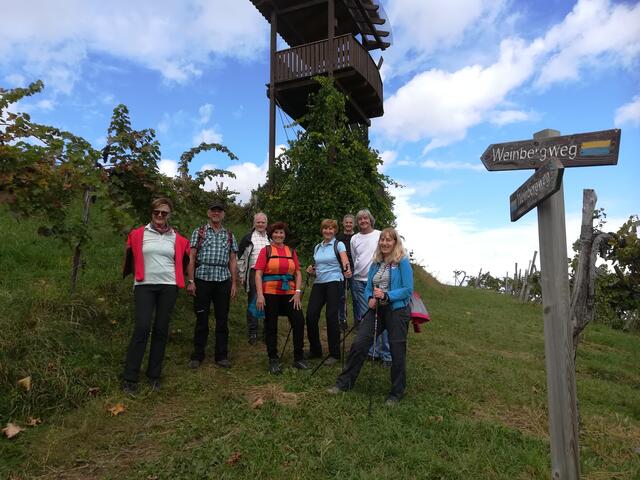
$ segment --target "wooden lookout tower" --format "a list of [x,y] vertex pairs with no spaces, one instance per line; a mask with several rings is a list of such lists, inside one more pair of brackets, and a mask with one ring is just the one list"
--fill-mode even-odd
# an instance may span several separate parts
[[[378,49],[383,50],[390,46],[390,29],[386,17],[378,0],[250,0],[270,24],[270,78],[267,91],[270,102],[269,115],[269,173],[271,174],[275,161],[275,116],[276,102],[291,118],[298,119],[306,113],[309,94],[317,90],[319,85],[311,79],[317,75],[328,75],[334,78],[336,87],[348,96],[346,113],[352,123],[369,127],[370,119],[383,115],[383,86],[379,71],[382,59],[377,65],[368,52]],[[276,37],[277,33],[291,47],[277,52]]]

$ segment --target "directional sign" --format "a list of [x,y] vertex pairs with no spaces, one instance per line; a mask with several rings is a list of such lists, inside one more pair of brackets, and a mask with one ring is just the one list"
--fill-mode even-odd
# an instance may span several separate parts
[[480,158],[488,171],[528,169],[538,169],[549,159],[555,158],[561,161],[564,167],[592,166],[601,165],[617,165],[621,133],[620,129],[609,130],[569,135],[510,142],[490,145]]
[[551,159],[541,167],[520,187],[510,196],[510,213],[512,222],[516,221],[544,200],[560,189],[564,170],[562,163],[556,159]]

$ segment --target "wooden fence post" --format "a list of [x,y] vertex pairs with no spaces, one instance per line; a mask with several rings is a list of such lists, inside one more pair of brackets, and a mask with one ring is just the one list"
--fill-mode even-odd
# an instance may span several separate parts
[[[549,425],[551,449],[552,479],[575,480],[580,476],[578,437],[578,420],[576,394],[575,371],[573,359],[572,328],[570,317],[570,307],[563,186],[559,190],[537,206],[544,322],[545,350],[549,414]],[[534,139],[542,139],[560,135],[558,131],[546,129],[534,135]]]

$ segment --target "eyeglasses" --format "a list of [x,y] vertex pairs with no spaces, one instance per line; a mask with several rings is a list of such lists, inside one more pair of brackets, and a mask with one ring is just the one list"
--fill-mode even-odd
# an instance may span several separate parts
[[157,210],[153,210],[153,215],[161,217],[165,217],[169,215],[170,213],[169,211]]

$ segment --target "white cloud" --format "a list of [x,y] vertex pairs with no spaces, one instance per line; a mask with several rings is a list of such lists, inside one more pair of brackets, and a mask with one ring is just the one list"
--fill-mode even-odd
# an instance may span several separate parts
[[389,0],[388,5],[389,20],[394,32],[394,46],[384,53],[385,61],[383,65],[384,79],[409,72],[423,65],[430,55],[459,43],[469,31],[481,29],[490,24],[506,3],[502,0],[457,0],[441,1],[409,0]]
[[[212,180],[207,180],[204,186],[205,190],[210,190],[215,189],[216,185],[220,183],[231,190],[239,192],[236,200],[247,202],[250,198],[251,194],[251,190],[256,188],[261,184],[265,183],[267,175],[268,163],[266,160],[261,166],[250,162],[246,162],[239,164],[233,164],[225,168],[234,173],[237,178],[221,177],[217,177]],[[202,166],[202,170],[219,168],[210,164],[207,164]]]
[[50,111],[54,109],[55,103],[53,100],[49,99],[45,99],[39,101],[34,104],[35,108],[41,110],[46,111]]
[[441,170],[465,170],[484,171],[485,169],[483,165],[475,163],[461,162],[450,162],[440,161],[428,159],[421,163],[420,166],[430,169]]
[[[204,186],[205,190],[211,190],[215,188],[217,183],[222,183],[231,190],[240,192],[236,199],[245,203],[250,199],[251,191],[266,182],[268,170],[268,153],[261,165],[250,162],[246,162],[238,164],[234,163],[224,168],[236,174],[236,179],[226,177],[222,178],[217,178],[212,181],[206,181]],[[277,144],[275,150],[276,157],[282,153],[286,147],[284,144]],[[204,164],[201,170],[221,168],[212,164]]]
[[169,177],[176,177],[178,174],[178,162],[174,160],[168,159],[162,159],[158,164],[159,171],[163,174]]
[[416,141],[426,138],[432,139],[425,149],[425,153],[439,146],[444,146],[464,138],[468,128],[488,119],[490,113],[504,101],[507,94],[527,80],[533,72],[535,59],[538,53],[538,45],[529,46],[520,40],[504,40],[500,46],[500,56],[496,63],[485,68],[479,65],[468,66],[452,73],[434,69],[420,73],[396,91],[385,103],[385,116],[375,122],[374,127],[387,137],[395,140]]
[[9,87],[23,87],[27,85],[27,81],[25,77],[22,75],[13,73],[5,76],[5,81]]
[[[463,270],[469,275],[476,275],[480,269],[497,277],[503,277],[507,271],[512,273],[514,262],[524,265],[531,259],[534,251],[538,249],[538,233],[535,217],[523,219],[517,223],[493,228],[484,227],[471,218],[458,216],[444,217],[433,214],[433,208],[427,209],[422,208],[410,188],[393,191],[396,198],[394,207],[399,232],[404,236],[406,247],[414,252],[417,260],[433,275],[441,282],[454,283],[453,270]],[[571,230],[579,232],[579,225]],[[578,216],[571,224],[579,222]],[[575,239],[573,235],[567,237]]]
[[380,156],[383,162],[380,168],[380,172],[385,172],[389,167],[397,162],[397,152],[392,150],[387,150],[380,153]]
[[545,62],[536,83],[539,87],[546,87],[557,82],[569,80],[577,80],[584,69],[607,68],[614,64],[630,66],[640,54],[640,3],[631,6],[623,3],[613,5],[607,0],[579,0],[572,10],[563,21],[549,30],[542,40],[544,50],[551,56]]
[[213,110],[213,105],[208,103],[206,103],[199,107],[198,114],[199,112],[199,120],[198,118],[199,123],[204,124],[208,123],[211,117]]
[[196,146],[202,143],[222,143],[223,139],[223,135],[211,128],[207,128],[202,130],[197,134],[193,137],[193,145]]
[[489,118],[490,122],[500,126],[512,123],[524,121],[531,119],[534,115],[530,113],[522,111],[516,110],[503,110],[501,111],[496,111],[491,114]]
[[[453,270],[464,270],[467,275],[477,275],[479,271],[489,272],[495,277],[504,277],[507,272],[512,276],[515,262],[524,270],[533,256],[533,251],[538,251],[536,266],[540,270],[540,255],[538,241],[538,228],[535,210],[515,223],[511,223],[506,219],[503,225],[488,228],[472,217],[466,216],[437,216],[438,206],[423,207],[418,198],[419,188],[393,189],[395,199],[394,208],[399,232],[405,239],[405,246],[414,253],[418,262],[424,265],[429,272],[442,282],[453,283],[454,279]],[[566,214],[566,223],[567,255],[573,258],[572,244],[580,235],[581,216],[580,211]],[[627,219],[608,217],[605,231],[616,231]]]
[[108,2],[89,2],[81,0],[67,0],[63,2],[53,2],[46,0],[25,0],[4,5],[0,22],[0,53],[4,63],[11,66],[16,73],[31,78],[42,78],[57,91],[69,93],[80,77],[84,60],[90,53],[105,54],[130,61],[156,71],[169,81],[184,82],[201,74],[203,68],[218,59],[233,58],[244,60],[251,59],[266,46],[269,25],[250,2],[231,0],[142,0],[134,2],[119,0]]
[[[391,141],[428,141],[423,153],[464,139],[470,127],[486,122],[502,125],[517,121],[532,120],[537,117],[536,113],[503,109],[509,102],[509,95],[533,82],[537,87],[547,87],[556,82],[577,80],[584,70],[618,66],[633,68],[640,54],[640,5],[612,4],[607,0],[579,0],[567,17],[539,37],[529,42],[515,38],[507,38],[501,41],[498,59],[486,66],[484,62],[450,71],[435,68],[417,73],[385,101],[385,117],[374,121],[374,129]],[[391,3],[390,10],[395,15],[394,24],[408,59],[412,53],[421,59],[419,64],[425,64],[423,54],[430,51],[439,40],[453,44],[464,36],[474,20],[480,18],[482,22],[494,21],[508,3],[496,1],[483,3],[472,0],[459,0],[454,4],[460,9],[464,18],[455,18],[447,6],[436,6],[416,0],[397,0]],[[438,24],[430,20],[444,14],[446,29],[440,32]],[[414,66],[409,58],[409,67],[393,67],[412,71]],[[414,21],[426,15],[430,22]],[[430,29],[422,28],[428,22]],[[496,22],[493,30],[501,25]]]
[[615,113],[615,119],[614,121],[616,126],[621,126],[625,124],[633,125],[637,127],[640,126],[640,95],[636,95],[632,101],[618,108]]

